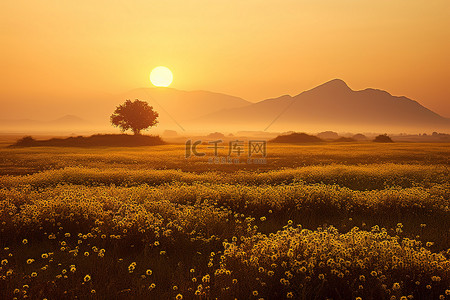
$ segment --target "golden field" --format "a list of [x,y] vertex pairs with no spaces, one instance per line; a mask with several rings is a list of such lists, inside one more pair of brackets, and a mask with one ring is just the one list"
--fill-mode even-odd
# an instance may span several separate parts
[[232,165],[209,164],[206,157],[185,159],[184,144],[129,148],[38,148],[0,149],[0,298],[15,299],[286,299],[450,299],[450,145],[442,143],[429,144],[409,143],[380,144],[368,143],[293,145],[268,144],[267,164],[259,165],[246,164]]

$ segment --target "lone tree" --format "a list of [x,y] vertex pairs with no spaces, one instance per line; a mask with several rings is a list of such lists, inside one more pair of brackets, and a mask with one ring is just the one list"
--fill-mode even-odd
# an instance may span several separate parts
[[159,122],[156,120],[159,115],[156,111],[154,111],[152,106],[149,106],[147,102],[136,99],[135,101],[126,100],[124,104],[118,106],[110,118],[112,125],[120,128],[123,132],[127,130],[131,129],[135,135],[140,134],[140,131],[156,125]]

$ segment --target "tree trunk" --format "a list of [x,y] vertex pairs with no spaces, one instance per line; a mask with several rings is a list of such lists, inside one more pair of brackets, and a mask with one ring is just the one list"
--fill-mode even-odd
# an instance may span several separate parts
[[140,130],[138,129],[132,129],[132,130],[135,136],[136,135],[140,135]]

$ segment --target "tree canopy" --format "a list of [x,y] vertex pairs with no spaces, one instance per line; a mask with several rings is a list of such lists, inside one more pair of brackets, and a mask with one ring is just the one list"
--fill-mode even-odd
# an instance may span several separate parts
[[156,125],[158,123],[157,119],[159,115],[147,102],[136,99],[135,101],[127,100],[123,104],[118,106],[113,113],[110,118],[112,125],[118,127],[123,131],[132,130],[134,134],[140,134],[140,131]]

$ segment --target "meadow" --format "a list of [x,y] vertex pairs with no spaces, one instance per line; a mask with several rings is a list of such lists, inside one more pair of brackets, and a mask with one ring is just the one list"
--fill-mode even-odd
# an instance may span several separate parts
[[348,299],[450,299],[450,144],[403,143],[381,144],[366,143],[328,143],[313,145],[268,144],[267,164],[209,164],[205,157],[186,158],[184,145],[168,145],[127,148],[66,148],[48,147],[0,149],[0,298],[5,299]]

